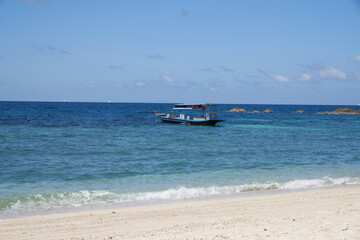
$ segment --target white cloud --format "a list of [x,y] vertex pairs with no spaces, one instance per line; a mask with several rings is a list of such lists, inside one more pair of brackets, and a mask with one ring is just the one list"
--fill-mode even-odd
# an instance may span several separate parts
[[139,87],[143,87],[146,86],[146,83],[144,82],[138,82],[135,84]]
[[279,82],[288,82],[290,81],[289,78],[286,77],[281,75],[275,75],[271,74],[270,77]]
[[300,76],[299,81],[304,82],[311,81],[312,80],[312,76],[311,75],[307,73],[304,73]]
[[171,84],[175,83],[174,82],[174,80],[170,77],[166,75],[162,76],[161,78]]
[[[311,82],[315,82],[321,80],[341,80],[358,79],[360,78],[360,74],[354,73],[344,72],[334,67],[328,66],[324,64],[313,64],[315,65],[305,66],[307,69],[307,71],[302,73],[301,75],[293,78],[289,78],[285,76],[281,75],[276,75],[270,72],[260,69],[258,69],[258,72],[265,76],[274,80],[278,82],[286,83],[291,82],[296,83],[294,82],[302,83]],[[360,61],[360,55],[353,59],[353,61]]]
[[209,90],[213,92],[216,91],[216,88],[210,87]]
[[319,74],[320,78],[333,79],[345,80],[347,78],[346,74],[338,69],[337,69],[333,67],[326,67],[324,68],[319,70]]
[[360,61],[360,55],[359,55],[355,57],[354,60],[356,61]]
[[263,70],[258,70],[259,72],[268,77],[276,81],[281,82],[288,82],[292,81],[288,78],[284,76],[280,75],[275,75],[271,73],[267,72]]

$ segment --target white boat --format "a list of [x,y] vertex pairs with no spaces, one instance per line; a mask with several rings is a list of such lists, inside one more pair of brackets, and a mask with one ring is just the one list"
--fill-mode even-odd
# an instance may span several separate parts
[[224,119],[218,119],[218,113],[210,110],[210,108],[217,106],[213,104],[197,103],[183,103],[181,104],[177,104],[173,107],[173,111],[170,113],[159,113],[155,110],[153,110],[157,117],[161,120],[166,123],[178,124],[197,125],[211,125],[213,126],[220,122],[224,121]]

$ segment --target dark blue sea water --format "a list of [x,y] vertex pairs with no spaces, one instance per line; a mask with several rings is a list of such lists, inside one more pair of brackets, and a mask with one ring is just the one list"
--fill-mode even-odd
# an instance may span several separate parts
[[[341,106],[249,105],[218,105],[219,115],[227,120],[215,127],[207,126],[193,126],[158,123],[152,109],[164,112],[171,110],[173,104],[117,103],[57,103],[35,102],[0,102],[0,218],[17,216],[25,214],[36,214],[87,207],[102,207],[112,204],[149,204],[159,201],[166,201],[224,196],[252,191],[266,191],[276,189],[296,189],[360,183],[360,115],[322,115],[316,113],[334,110]],[[242,107],[249,111],[258,110],[273,109],[275,113],[232,113],[227,111],[234,107]],[[304,114],[295,113],[298,109],[305,110]],[[359,106],[346,106],[358,110]]]

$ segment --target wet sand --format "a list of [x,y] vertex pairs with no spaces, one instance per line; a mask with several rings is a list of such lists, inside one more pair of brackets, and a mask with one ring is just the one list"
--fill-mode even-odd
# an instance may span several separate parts
[[120,239],[303,239],[360,239],[360,186],[355,187],[333,188],[324,188],[301,192],[291,192],[232,197],[233,198],[183,202],[150,206],[87,211],[46,215],[4,220],[0,220],[0,239],[103,239],[111,236],[113,240]]

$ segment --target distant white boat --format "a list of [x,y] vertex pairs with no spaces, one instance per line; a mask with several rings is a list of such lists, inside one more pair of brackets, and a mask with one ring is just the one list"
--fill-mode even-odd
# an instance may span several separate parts
[[[177,104],[175,105],[171,114],[159,113],[155,110],[153,110],[157,117],[161,119],[164,123],[180,124],[195,125],[209,125],[214,126],[219,122],[223,122],[225,119],[218,119],[218,112],[209,112],[209,107],[217,106],[213,104],[199,103],[184,103],[182,104]],[[180,111],[178,116],[175,115],[173,111]],[[184,113],[188,111],[188,114]]]
[[64,100],[65,104],[66,103],[70,102],[68,100]]

